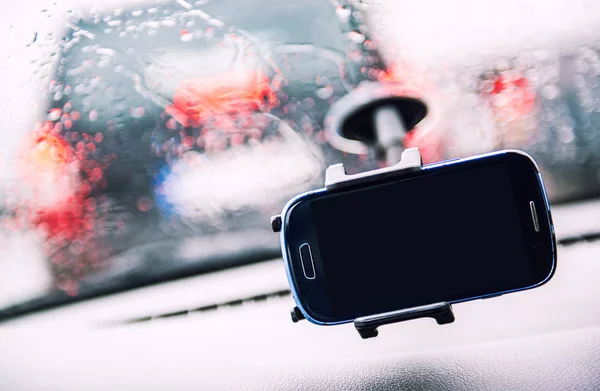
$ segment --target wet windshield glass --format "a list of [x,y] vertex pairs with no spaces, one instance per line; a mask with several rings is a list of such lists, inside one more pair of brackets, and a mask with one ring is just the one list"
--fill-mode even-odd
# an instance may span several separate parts
[[[426,5],[413,3],[311,0],[307,1],[232,0],[106,1],[95,3],[60,1],[32,1],[2,15],[1,71],[0,110],[4,117],[0,148],[0,316],[185,275],[276,257],[279,251],[278,237],[269,230],[269,217],[279,212],[287,199],[301,192],[322,186],[326,166],[343,161],[350,173],[372,169],[379,166],[375,153],[339,137],[336,114],[348,102],[357,105],[383,95],[423,98],[429,108],[429,116],[404,138],[405,147],[420,147],[426,163],[505,148],[522,148],[538,160],[554,202],[598,195],[600,179],[599,97],[600,53],[594,33],[600,24],[592,5],[539,4],[525,11],[517,0],[487,8],[474,1],[459,5],[433,2],[445,11],[432,16]],[[493,17],[498,11],[507,18]]]

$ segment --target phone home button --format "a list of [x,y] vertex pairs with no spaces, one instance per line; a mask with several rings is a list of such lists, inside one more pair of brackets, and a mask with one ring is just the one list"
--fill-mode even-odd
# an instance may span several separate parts
[[307,279],[315,279],[316,276],[315,271],[313,258],[311,249],[309,243],[305,243],[299,246],[299,250],[301,261],[301,263],[304,275]]

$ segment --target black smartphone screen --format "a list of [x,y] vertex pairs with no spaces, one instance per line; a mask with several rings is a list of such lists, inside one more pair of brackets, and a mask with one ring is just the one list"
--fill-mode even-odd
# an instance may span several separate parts
[[[431,173],[404,180],[319,197],[309,202],[316,240],[312,255],[317,266],[316,277],[327,294],[327,318],[334,320],[352,319],[360,316],[444,301],[455,302],[529,287],[548,277],[553,267],[552,251],[545,252],[547,260],[541,266],[533,248],[548,241],[533,239],[537,234],[528,208],[531,199],[537,203],[539,211],[544,209],[542,194],[531,196],[515,179],[505,161],[437,174]],[[521,174],[521,181],[535,173]]]

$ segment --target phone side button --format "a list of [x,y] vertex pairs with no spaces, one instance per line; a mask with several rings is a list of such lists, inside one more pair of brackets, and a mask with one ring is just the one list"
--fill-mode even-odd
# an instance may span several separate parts
[[309,243],[305,243],[299,246],[299,250],[301,261],[303,271],[304,275],[307,279],[315,279],[316,275],[312,253]]

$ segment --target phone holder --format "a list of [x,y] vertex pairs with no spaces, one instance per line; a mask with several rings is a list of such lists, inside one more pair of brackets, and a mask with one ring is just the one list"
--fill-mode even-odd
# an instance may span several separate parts
[[[418,148],[403,150],[400,162],[388,167],[351,175],[346,174],[343,164],[332,165],[326,170],[325,188],[330,192],[339,191],[349,187],[365,187],[392,178],[402,177],[408,174],[420,171],[422,167],[422,159]],[[455,319],[451,305],[445,301],[426,305],[356,318],[353,325],[364,340],[378,336],[378,327],[389,324],[427,317],[434,318],[439,325],[452,323]],[[295,323],[306,318],[298,307],[294,307],[291,311],[291,319]],[[271,217],[271,225],[274,232],[279,232],[281,228],[281,215]]]

